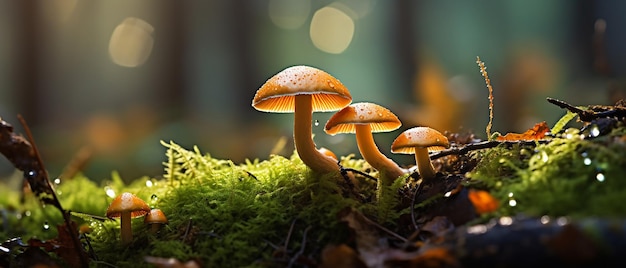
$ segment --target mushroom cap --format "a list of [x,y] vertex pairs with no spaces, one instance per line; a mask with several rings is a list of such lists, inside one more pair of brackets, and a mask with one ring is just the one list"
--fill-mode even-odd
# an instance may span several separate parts
[[131,212],[131,217],[137,217],[142,216],[149,212],[150,210],[149,206],[141,199],[131,193],[126,192],[117,196],[112,202],[109,206],[106,212],[106,217],[111,218],[119,218],[123,212]]
[[441,150],[449,147],[449,142],[447,138],[437,130],[427,127],[413,127],[400,134],[393,142],[391,146],[391,152],[401,154],[414,154],[415,152],[414,148],[419,147],[426,148],[430,151]]
[[327,134],[334,135],[340,133],[355,133],[356,131],[355,125],[360,124],[369,124],[373,133],[378,132],[386,132],[396,130],[401,126],[401,122],[396,115],[386,108],[376,104],[367,102],[362,102],[358,103],[354,103],[342,109],[333,115],[327,122],[324,129]]
[[146,216],[144,219],[144,223],[147,224],[167,224],[168,220],[164,213],[159,209],[156,208],[151,210],[150,211]]
[[252,106],[259,111],[283,113],[287,113],[294,112],[295,95],[308,94],[312,95],[312,104],[313,112],[319,112],[334,111],[343,108],[353,100],[348,90],[338,79],[323,71],[309,66],[300,65],[287,68],[267,80],[257,91],[252,102]]

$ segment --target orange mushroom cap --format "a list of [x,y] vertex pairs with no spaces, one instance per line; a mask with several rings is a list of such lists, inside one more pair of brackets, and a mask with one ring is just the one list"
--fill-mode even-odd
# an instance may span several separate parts
[[141,199],[131,193],[126,192],[117,196],[112,202],[109,206],[106,212],[106,216],[109,218],[117,218],[121,217],[122,212],[131,212],[131,217],[139,217],[144,215],[150,211],[149,206]]
[[414,127],[403,132],[393,141],[390,152],[404,154],[415,154],[415,147],[427,148],[430,151],[442,150],[449,147],[449,142],[447,138],[437,130],[427,127]]
[[287,68],[267,80],[257,91],[252,102],[252,106],[259,111],[283,113],[287,113],[294,112],[294,96],[302,94],[308,94],[313,95],[312,102],[313,112],[324,112],[338,110],[348,105],[353,100],[347,88],[337,79],[331,75],[314,67],[300,65]]
[[144,223],[147,224],[167,224],[168,220],[164,213],[160,210],[162,209],[158,209],[154,208],[156,209],[151,209],[144,219]]
[[325,131],[327,134],[334,135],[340,133],[356,133],[356,124],[369,124],[372,133],[393,131],[397,129],[401,126],[401,122],[396,115],[386,108],[373,103],[363,102],[352,104],[335,113],[327,122],[325,126]]

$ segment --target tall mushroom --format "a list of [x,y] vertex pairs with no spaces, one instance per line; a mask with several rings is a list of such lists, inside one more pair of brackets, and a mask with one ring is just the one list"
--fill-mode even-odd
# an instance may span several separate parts
[[125,192],[116,197],[109,206],[106,212],[106,217],[113,219],[114,218],[120,218],[121,223],[121,242],[125,245],[131,243],[133,238],[132,233],[131,219],[137,217],[143,216],[150,211],[149,206],[141,199],[131,193]]
[[418,172],[424,181],[437,177],[429,157],[429,151],[440,150],[449,147],[449,143],[447,138],[437,130],[427,127],[415,127],[407,130],[400,134],[393,142],[391,148],[391,153],[410,154],[415,154],[416,163]]
[[312,112],[325,112],[338,110],[350,104],[352,98],[348,90],[338,79],[323,71],[312,67],[299,65],[287,68],[267,80],[257,91],[252,102],[252,106],[259,111],[282,113],[294,113],[294,141],[297,153],[303,162],[315,172],[323,173],[340,172],[336,160],[319,152],[312,138]]
[[384,155],[378,148],[374,141],[372,133],[381,132],[388,132],[398,129],[401,125],[400,120],[389,110],[377,104],[365,102],[352,104],[335,113],[327,122],[325,126],[325,132],[331,135],[335,135],[339,133],[355,133],[358,147],[362,156],[369,164],[380,172],[379,182],[383,185],[391,185],[395,179],[407,173],[401,168],[393,161]]

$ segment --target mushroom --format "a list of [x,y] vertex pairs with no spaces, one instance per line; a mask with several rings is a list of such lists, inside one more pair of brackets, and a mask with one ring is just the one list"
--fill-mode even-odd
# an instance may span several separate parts
[[319,152],[327,156],[332,158],[336,161],[338,161],[338,158],[335,153],[328,149],[324,147],[322,147],[316,150],[320,151]]
[[167,224],[168,220],[164,213],[160,209],[156,208],[152,209],[151,209],[149,213],[145,216],[144,221],[145,224],[150,226],[151,232],[154,233],[158,232],[159,228],[163,225]]
[[325,126],[325,132],[331,135],[335,135],[339,133],[355,133],[358,147],[363,158],[373,167],[381,173],[380,178],[383,185],[388,185],[392,184],[394,179],[406,174],[406,171],[401,168],[393,161],[384,155],[378,148],[374,141],[372,133],[379,132],[389,132],[397,129],[402,125],[397,116],[387,109],[374,103],[363,102],[352,104],[335,113],[327,122]]
[[121,238],[122,244],[129,244],[132,240],[132,236],[131,219],[137,217],[143,216],[150,211],[149,206],[141,199],[131,193],[126,192],[117,196],[111,203],[106,212],[106,217],[111,219],[116,218],[120,218],[121,224]]
[[413,127],[400,134],[393,142],[391,148],[391,153],[408,154],[415,154],[417,170],[424,181],[437,177],[429,157],[429,151],[441,150],[450,146],[447,138],[437,130],[427,127]]
[[325,112],[338,110],[350,104],[352,98],[348,90],[338,79],[323,71],[312,67],[300,65],[287,68],[267,80],[257,91],[252,102],[252,106],[259,111],[282,113],[294,112],[294,141],[297,153],[303,162],[315,172],[323,173],[340,172],[336,160],[319,152],[312,138],[312,112]]

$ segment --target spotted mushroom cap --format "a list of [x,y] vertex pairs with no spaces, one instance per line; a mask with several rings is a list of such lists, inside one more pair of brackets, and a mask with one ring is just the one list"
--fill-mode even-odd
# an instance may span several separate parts
[[362,102],[358,103],[354,103],[344,108],[333,115],[327,122],[324,129],[327,134],[334,135],[340,133],[355,133],[356,131],[355,125],[360,124],[369,124],[373,133],[378,132],[386,132],[398,129],[401,125],[401,123],[397,116],[388,109],[377,104],[366,102]]
[[117,196],[112,202],[109,206],[106,212],[106,216],[109,218],[119,218],[122,212],[131,212],[131,217],[139,217],[144,215],[150,211],[149,206],[141,199],[131,193],[126,192]]
[[437,130],[427,127],[415,127],[407,130],[400,134],[393,142],[391,148],[391,153],[406,154],[415,154],[415,147],[419,147],[426,148],[431,151],[441,150],[449,147],[449,142],[447,138]]
[[252,106],[259,111],[283,113],[287,113],[294,112],[294,99],[296,95],[305,94],[311,94],[313,97],[313,112],[319,112],[334,111],[342,108],[348,105],[352,100],[350,93],[346,87],[337,79],[329,74],[316,68],[308,66],[301,65],[287,68],[267,80],[257,91],[252,102]]

